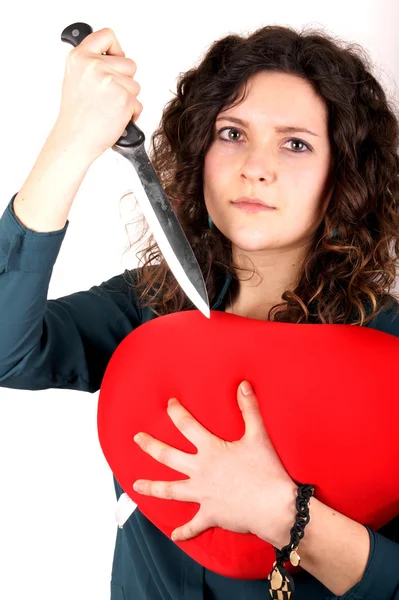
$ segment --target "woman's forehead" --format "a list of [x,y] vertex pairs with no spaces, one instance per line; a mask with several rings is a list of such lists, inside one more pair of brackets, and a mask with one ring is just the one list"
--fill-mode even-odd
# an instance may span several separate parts
[[309,82],[297,76],[283,73],[270,73],[260,72],[248,80],[248,85],[245,96],[241,95],[239,100],[222,108],[218,114],[216,120],[231,117],[240,119],[242,125],[248,127],[261,125],[274,127],[277,132],[281,132],[282,128],[291,127],[297,129],[307,129],[317,136],[325,135],[327,126],[327,107],[323,99],[318,96]]

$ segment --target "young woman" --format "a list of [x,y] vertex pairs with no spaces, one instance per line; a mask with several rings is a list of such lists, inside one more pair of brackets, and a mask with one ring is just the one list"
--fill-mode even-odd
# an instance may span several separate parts
[[[160,126],[153,136],[152,161],[203,271],[212,308],[251,318],[300,323],[336,323],[372,327],[399,337],[399,304],[393,293],[399,249],[398,119],[361,48],[342,44],[323,33],[267,25],[247,37],[231,35],[213,43],[199,65],[180,77],[176,96],[166,105]],[[140,87],[132,78],[137,67],[123,53],[111,29],[104,29],[90,35],[68,55],[60,114],[23,188],[12,197],[0,221],[0,304],[2,311],[0,386],[32,390],[56,387],[97,392],[112,352],[129,332],[154,317],[194,308],[175,281],[151,235],[143,265],[84,291],[48,302],[47,292],[53,266],[66,232],[70,207],[89,165],[119,138],[130,118],[136,121],[143,107],[137,98]],[[310,522],[300,546],[302,572],[294,576],[296,600],[333,598],[399,600],[399,518],[376,532],[336,512],[314,497],[310,503]],[[111,583],[111,600],[257,599],[269,597],[269,580],[240,580],[223,577],[197,564],[136,509],[117,535]],[[280,548],[286,543],[294,517],[291,480],[281,464],[274,461],[263,502],[264,522],[259,505],[247,506],[257,483],[247,468],[242,470],[244,492],[231,499],[228,476],[221,478],[217,493],[207,489],[217,525],[236,531],[251,531]],[[143,449],[158,457],[162,444],[144,435]],[[268,205],[256,211],[237,201],[245,198]],[[178,533],[181,540],[197,534],[184,525]],[[237,452],[234,460],[259,460],[258,456]],[[231,500],[229,521],[223,513],[222,498]],[[176,404],[170,413],[178,421],[185,409]],[[273,448],[263,447],[264,462],[273,457]],[[149,481],[141,493],[156,495]],[[124,492],[114,477],[117,498]]]

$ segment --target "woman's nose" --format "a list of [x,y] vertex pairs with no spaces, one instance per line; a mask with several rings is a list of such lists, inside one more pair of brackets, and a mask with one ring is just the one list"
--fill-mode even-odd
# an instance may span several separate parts
[[273,152],[269,150],[265,149],[265,145],[260,148],[253,149],[248,151],[243,161],[240,173],[248,179],[259,181],[260,180],[266,180],[271,181],[276,178],[277,172],[277,161]]

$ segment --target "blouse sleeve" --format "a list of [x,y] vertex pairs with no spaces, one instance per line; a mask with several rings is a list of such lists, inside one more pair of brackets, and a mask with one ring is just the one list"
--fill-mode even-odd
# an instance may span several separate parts
[[16,216],[13,210],[13,196],[0,220],[0,387],[33,390],[60,388],[92,392],[99,390],[106,367],[113,352],[125,336],[142,323],[134,286],[127,284],[122,274],[89,289],[81,291],[53,300],[47,300],[48,289],[53,267],[68,227],[69,221],[60,231],[46,232],[36,232],[25,227]]

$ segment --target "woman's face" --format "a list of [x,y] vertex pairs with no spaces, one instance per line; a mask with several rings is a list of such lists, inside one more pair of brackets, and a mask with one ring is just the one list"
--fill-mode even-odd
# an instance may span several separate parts
[[[330,165],[331,154],[328,136],[327,109],[324,103],[315,93],[309,83],[293,75],[278,73],[261,72],[251,77],[248,82],[247,98],[240,104],[230,109],[225,108],[216,118],[213,139],[205,157],[203,176],[204,197],[207,210],[217,228],[237,247],[250,253],[265,250],[302,247],[311,241],[313,233],[321,221],[331,194],[325,194]],[[242,196],[258,197],[275,209],[266,211],[248,212],[234,206],[233,201]],[[283,132],[275,131],[278,126],[291,126],[297,129],[305,128],[317,135],[301,131]],[[245,124],[234,122],[233,118],[241,119]]]

